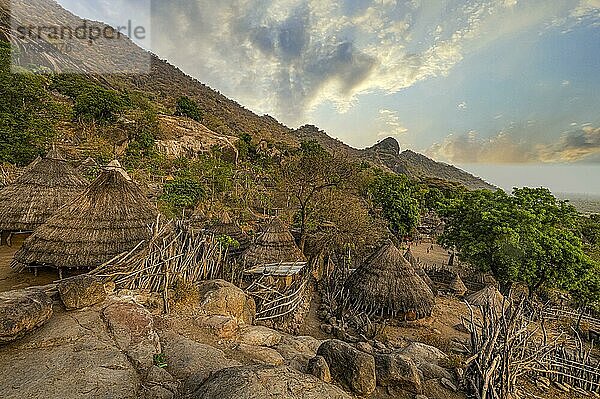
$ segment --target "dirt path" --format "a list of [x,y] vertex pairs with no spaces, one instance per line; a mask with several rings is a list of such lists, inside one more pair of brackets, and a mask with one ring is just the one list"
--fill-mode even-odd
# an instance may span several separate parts
[[15,253],[20,247],[23,241],[24,237],[16,237],[13,241],[13,245],[9,247],[5,245],[0,246],[0,292],[1,292],[24,288],[32,286],[49,284],[58,279],[57,273],[55,271],[47,270],[40,270],[37,277],[31,272],[16,273],[10,268],[10,264]]

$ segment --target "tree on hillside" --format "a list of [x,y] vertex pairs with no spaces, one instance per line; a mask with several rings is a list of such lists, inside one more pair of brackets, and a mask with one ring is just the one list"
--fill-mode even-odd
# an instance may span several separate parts
[[374,203],[379,209],[384,219],[388,222],[388,226],[392,233],[398,237],[402,237],[411,234],[418,227],[420,211],[418,190],[416,186],[412,184],[406,176],[389,173],[378,173],[368,187],[368,193]]
[[577,214],[574,208],[566,202],[557,200],[547,189],[536,189],[524,188],[515,190],[510,196],[503,192],[477,191],[466,193],[463,197],[450,201],[442,208],[441,213],[446,223],[446,228],[440,239],[440,243],[447,247],[456,247],[461,257],[485,271],[491,271],[498,280],[506,285],[516,282],[524,283],[528,288],[531,296],[543,286],[562,288],[568,288],[576,277],[576,271],[586,259],[581,242],[575,233],[575,222]]
[[128,103],[127,98],[121,94],[113,90],[105,89],[99,86],[91,86],[86,88],[76,97],[73,112],[76,119],[86,122],[111,123],[116,121],[118,117],[123,111]]
[[26,165],[38,156],[43,154],[55,135],[55,125],[65,112],[57,103],[53,101],[47,90],[47,77],[24,72],[20,73],[11,73],[11,49],[10,44],[0,40],[0,95],[1,99],[0,108],[0,162],[7,162],[20,165]]
[[201,112],[196,102],[188,97],[186,96],[182,96],[177,99],[176,104],[176,108],[175,115],[178,116],[188,117],[189,118],[199,122],[202,118]]
[[318,209],[319,194],[326,190],[341,189],[351,180],[354,169],[353,165],[341,158],[331,155],[315,141],[308,141],[302,143],[298,151],[283,161],[281,172],[280,188],[291,200],[297,211],[296,219],[300,229],[300,249],[304,250],[309,224]]

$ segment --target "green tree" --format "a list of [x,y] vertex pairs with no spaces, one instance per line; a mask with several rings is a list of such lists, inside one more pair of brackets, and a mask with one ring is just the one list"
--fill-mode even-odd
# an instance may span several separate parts
[[380,210],[382,216],[388,223],[390,229],[395,236],[402,237],[411,234],[418,227],[420,213],[419,198],[415,193],[416,187],[409,180],[406,176],[389,173],[379,173],[374,179],[368,187],[368,192],[373,202]]
[[0,40],[0,96],[2,100],[0,104],[0,162],[8,162],[20,165],[26,165],[38,156],[43,154],[56,133],[55,128],[57,122],[64,117],[65,111],[51,97],[47,89],[48,82],[45,76],[32,74],[25,71],[21,73],[11,73],[11,45]]
[[127,98],[115,91],[105,89],[99,86],[95,87],[92,86],[84,89],[76,98],[73,110],[75,118],[87,122],[111,123],[116,121],[117,117],[121,114],[127,105]]
[[440,243],[447,247],[455,247],[463,259],[479,267],[484,271],[491,271],[499,281],[506,285],[516,282],[524,283],[532,295],[543,286],[561,288],[568,288],[576,278],[576,271],[586,259],[581,242],[575,233],[575,221],[578,213],[567,202],[558,200],[545,188],[524,188],[515,190],[510,196],[503,192],[477,191],[467,193],[460,198],[449,201],[442,209],[441,213],[446,223],[446,228],[440,239]]
[[175,116],[182,116],[187,117],[199,122],[202,118],[201,112],[196,102],[186,96],[182,96],[177,99],[176,103],[176,107]]

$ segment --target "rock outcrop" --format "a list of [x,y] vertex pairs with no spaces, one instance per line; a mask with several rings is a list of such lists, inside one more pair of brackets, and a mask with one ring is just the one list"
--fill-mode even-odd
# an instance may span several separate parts
[[96,277],[88,275],[81,275],[62,280],[58,285],[58,289],[61,300],[67,309],[79,309],[95,305],[104,301],[107,295],[104,288],[102,280]]
[[422,393],[422,382],[417,368],[414,362],[409,358],[397,353],[390,354],[374,354],[376,372],[377,384],[381,386],[395,386],[416,394]]
[[236,367],[224,369],[216,373],[210,378],[189,397],[196,399],[270,399],[274,398],[283,399],[351,399],[350,395],[335,386],[327,384],[310,375],[285,367],[257,366]]
[[223,280],[211,280],[202,283],[199,287],[200,301],[199,311],[207,315],[217,315],[234,317],[239,323],[252,324],[256,313],[256,307],[253,299],[246,295],[241,289],[230,283]]
[[325,359],[329,367],[332,379],[356,394],[363,395],[369,395],[375,390],[376,385],[375,361],[372,355],[360,351],[345,342],[337,340],[327,340],[318,349],[317,354]]
[[0,344],[10,342],[18,339],[42,325],[49,320],[53,313],[51,298],[40,290],[17,290],[0,293]]

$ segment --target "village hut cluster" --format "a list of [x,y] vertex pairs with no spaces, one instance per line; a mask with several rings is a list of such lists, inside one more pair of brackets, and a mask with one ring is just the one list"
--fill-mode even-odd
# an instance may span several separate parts
[[[35,160],[16,181],[0,190],[0,225],[5,243],[10,240],[10,234],[25,233],[29,235],[13,258],[12,267],[18,271],[30,270],[35,272],[41,267],[57,269],[61,278],[65,270],[76,273],[94,270],[97,275],[109,276],[111,271],[118,270],[118,281],[137,281],[149,270],[148,263],[132,252],[151,253],[155,250],[143,252],[144,245],[157,245],[158,238],[167,243],[168,230],[163,224],[160,234],[152,229],[158,229],[159,213],[156,204],[149,200],[116,160],[101,168],[87,159],[79,170],[72,167],[54,148],[46,157]],[[182,268],[192,267],[192,263],[207,262],[200,250],[190,250],[192,246],[205,248],[208,241],[225,247],[226,259],[239,269],[239,283],[257,302],[257,319],[272,320],[285,318],[310,301],[310,284],[322,276],[317,272],[319,259],[307,259],[297,245],[288,225],[278,217],[264,217],[260,227],[250,236],[231,216],[227,210],[210,211],[196,211],[186,223],[185,234],[177,233],[172,237],[184,237],[184,245],[174,244],[174,240],[164,246],[170,253],[184,247],[189,255],[172,253],[177,265],[173,270],[164,271],[167,261],[153,262],[153,274],[168,274],[159,282],[145,281],[143,286],[159,289],[178,278],[172,273],[180,273],[197,278],[225,278],[216,271],[221,262],[222,252],[214,252],[220,261],[213,262],[210,271],[183,273]],[[437,287],[410,249],[403,253],[390,241],[384,243],[369,257],[359,264],[342,285],[348,309],[373,317],[410,321],[432,316]],[[498,302],[496,291],[487,288],[468,297],[471,303]],[[460,298],[467,294],[467,288],[457,274],[448,289]],[[90,183],[82,175],[90,165],[100,170],[99,176]],[[125,277],[128,262],[137,263],[134,280]]]

